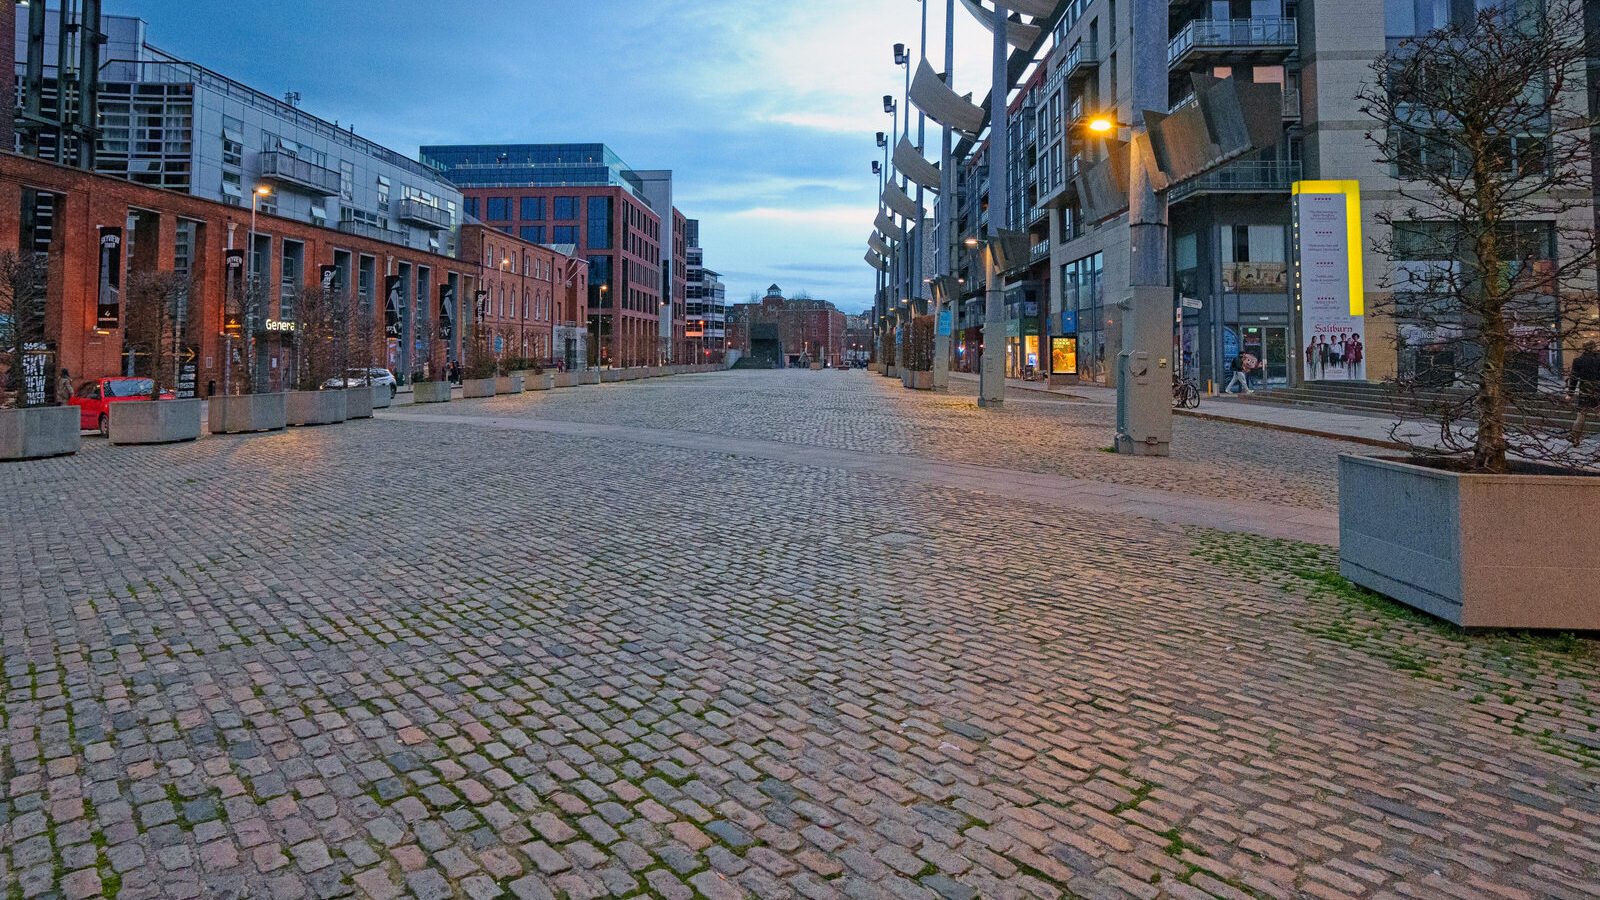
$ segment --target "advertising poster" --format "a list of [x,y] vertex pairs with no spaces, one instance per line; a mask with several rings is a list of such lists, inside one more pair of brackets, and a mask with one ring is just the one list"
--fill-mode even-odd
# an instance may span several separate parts
[[122,259],[122,228],[102,226],[98,228],[100,252],[96,327],[100,330],[115,330],[120,324],[120,290]]
[[1351,181],[1301,181],[1293,186],[1293,206],[1296,247],[1296,288],[1301,310],[1299,359],[1305,381],[1352,381],[1365,379],[1364,290],[1361,259],[1362,245],[1358,182]]
[[385,335],[388,339],[398,341],[402,335],[402,328],[401,321],[403,302],[401,287],[402,279],[397,275],[385,276]]
[[232,337],[240,337],[243,332],[242,310],[244,306],[245,251],[241,249],[230,249],[225,251],[224,270],[225,285],[224,289],[223,334]]
[[440,340],[448,343],[453,341],[454,335],[455,313],[455,288],[447,283],[439,285],[439,304],[438,317],[440,332]]

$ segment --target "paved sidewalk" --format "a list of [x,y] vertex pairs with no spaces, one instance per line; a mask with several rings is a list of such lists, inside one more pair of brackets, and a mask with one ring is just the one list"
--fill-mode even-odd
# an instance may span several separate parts
[[[1177,415],[1327,438],[1386,449],[1397,449],[1402,446],[1391,431],[1394,421],[1388,418],[1349,412],[1244,402],[1227,396],[1207,396],[1198,410],[1177,410]],[[1028,395],[1047,395],[1067,401],[1115,405],[1117,392],[1111,388],[1087,385],[1052,388],[1040,382],[1007,379],[1007,392],[1024,392]],[[1404,423],[1401,435],[1420,439],[1425,433],[1422,423]],[[978,377],[964,373],[952,373],[952,380],[976,385]]]

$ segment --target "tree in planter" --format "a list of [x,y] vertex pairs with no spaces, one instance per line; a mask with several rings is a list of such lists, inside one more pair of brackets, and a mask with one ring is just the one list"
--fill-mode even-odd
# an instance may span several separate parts
[[[48,268],[47,257],[40,254],[6,251],[0,254],[0,407],[11,403],[20,408],[52,403],[55,395],[51,390],[34,391],[31,399],[28,385],[30,364],[37,365],[41,358],[34,349],[44,343]],[[48,372],[46,382],[53,382],[58,373]]]
[[335,339],[342,325],[336,313],[334,298],[319,286],[298,288],[293,297],[294,322],[293,377],[294,390],[315,391],[330,378],[335,366]]
[[1478,11],[1471,19],[1402,42],[1373,66],[1374,80],[1358,97],[1377,127],[1368,137],[1398,180],[1396,199],[1376,216],[1390,233],[1373,248],[1396,262],[1381,286],[1390,294],[1374,303],[1375,311],[1393,320],[1402,368],[1397,387],[1404,402],[1438,425],[1438,434],[1424,441],[1394,433],[1416,455],[1474,472],[1505,473],[1517,458],[1569,469],[1600,464],[1600,444],[1575,447],[1568,437],[1571,422],[1559,397],[1540,396],[1537,354],[1575,345],[1596,322],[1590,131],[1583,77],[1587,56],[1583,0],[1549,0],[1548,5],[1512,3]]
[[131,273],[126,281],[125,294],[126,321],[124,331],[124,342],[143,356],[151,383],[150,400],[158,400],[163,392],[176,390],[176,372],[173,366],[183,342],[177,328],[182,306],[187,300],[191,287],[190,278],[175,272],[148,271]]
[[357,299],[347,298],[345,324],[346,337],[344,341],[347,369],[357,369],[363,373],[364,384],[371,385],[371,369],[375,366],[377,333],[375,308]]
[[482,379],[496,377],[499,373],[497,358],[493,351],[491,334],[487,326],[480,323],[474,323],[469,331],[465,345],[465,356],[464,377],[470,379]]
[[907,351],[909,366],[913,372],[931,372],[933,368],[934,342],[934,318],[930,314],[913,318],[910,325]]

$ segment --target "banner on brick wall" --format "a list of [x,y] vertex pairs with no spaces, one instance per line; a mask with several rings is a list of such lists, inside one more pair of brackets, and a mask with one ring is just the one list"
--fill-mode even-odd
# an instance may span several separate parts
[[118,227],[100,226],[99,230],[99,272],[96,327],[100,330],[115,330],[120,324],[120,300],[122,257],[123,229]]
[[453,342],[455,318],[455,286],[446,283],[439,286],[439,305],[438,318],[440,333],[440,340],[447,342]]
[[225,251],[224,264],[224,289],[223,334],[233,337],[241,337],[244,331],[243,312],[245,305],[245,251],[241,249],[230,249]]
[[399,339],[402,335],[401,317],[403,304],[403,300],[401,288],[402,280],[398,275],[385,276],[385,336],[389,339]]

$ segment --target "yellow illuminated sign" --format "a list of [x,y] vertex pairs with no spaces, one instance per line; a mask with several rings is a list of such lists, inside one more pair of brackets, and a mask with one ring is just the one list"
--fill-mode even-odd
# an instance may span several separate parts
[[1347,255],[1349,267],[1349,311],[1352,316],[1364,316],[1364,290],[1362,230],[1360,207],[1360,183],[1355,180],[1306,180],[1294,182],[1291,189],[1293,195],[1343,195],[1345,199],[1345,213],[1347,233]]

